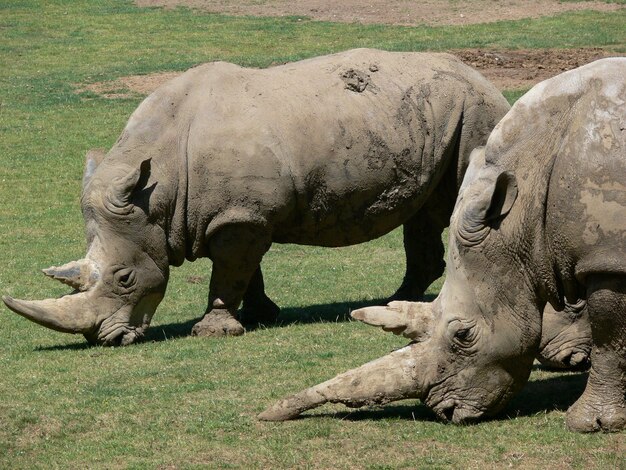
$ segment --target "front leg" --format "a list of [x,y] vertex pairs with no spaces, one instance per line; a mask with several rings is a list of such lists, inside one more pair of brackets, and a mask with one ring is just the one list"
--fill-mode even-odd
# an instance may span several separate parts
[[613,275],[596,275],[589,278],[588,301],[588,309],[591,326],[593,345],[591,356],[591,368],[584,393],[567,412],[567,425],[570,430],[582,432],[626,430],[626,277]]
[[213,337],[226,336],[237,336],[243,334],[245,330],[239,321],[237,311],[251,280],[258,269],[262,258],[271,245],[271,236],[264,227],[252,224],[240,223],[225,226],[212,236],[209,242],[209,255],[213,262],[213,269],[211,277],[207,310],[203,318],[192,328],[192,335]]

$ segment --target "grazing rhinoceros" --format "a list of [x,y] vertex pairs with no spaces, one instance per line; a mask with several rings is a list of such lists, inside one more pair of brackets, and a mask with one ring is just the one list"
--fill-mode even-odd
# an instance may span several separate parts
[[567,426],[575,431],[620,430],[626,425],[626,58],[603,59],[540,83],[519,100],[495,128],[484,150],[485,164],[468,168],[451,220],[446,280],[438,298],[432,303],[395,302],[386,307],[372,307],[353,311],[353,317],[412,339],[408,346],[279,402],[259,416],[264,420],[290,419],[301,412],[327,402],[338,402],[353,406],[382,403],[405,398],[421,398],[439,417],[459,423],[497,412],[527,380],[540,343],[543,307],[549,302],[560,310],[566,300],[574,305],[578,299],[586,299],[593,340],[590,372],[585,392],[567,412]]
[[151,94],[135,111],[114,147],[106,154],[89,153],[81,202],[86,225],[88,252],[86,258],[44,272],[76,289],[73,293],[56,300],[25,301],[4,297],[7,307],[25,317],[55,330],[84,334],[91,343],[129,344],[144,333],[166,289],[170,265],[178,266],[186,260],[208,257],[213,261],[207,312],[192,330],[199,335],[237,335],[245,331],[237,319],[237,308],[243,300],[243,310],[253,321],[274,321],[279,309],[264,293],[260,261],[273,242],[337,247],[368,241],[404,224],[407,271],[397,296],[414,299],[443,272],[443,249],[440,236],[449,219],[472,148],[483,145],[494,126],[510,107],[499,91],[477,72],[449,54],[397,53],[359,49],[262,70],[248,69],[226,63],[212,63],[193,68]]

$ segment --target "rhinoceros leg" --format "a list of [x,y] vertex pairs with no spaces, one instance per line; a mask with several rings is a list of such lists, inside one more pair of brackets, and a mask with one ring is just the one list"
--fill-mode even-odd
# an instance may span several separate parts
[[266,324],[271,324],[275,323],[280,312],[280,308],[266,295],[261,267],[259,266],[252,277],[243,298],[243,304],[239,313],[241,321],[244,325]]
[[403,237],[406,259],[406,271],[402,284],[389,300],[402,300],[411,301],[422,300],[423,294],[430,284],[441,276],[445,270],[444,253],[444,246],[441,239],[442,233],[447,223],[427,207],[424,207],[403,226]]
[[569,429],[580,432],[609,431],[618,431],[626,428],[626,281],[626,277],[617,278],[613,276],[605,275],[589,279],[588,307],[591,325],[593,344],[591,356],[591,367],[587,384],[583,394],[567,413],[567,425]]
[[232,224],[221,229],[209,240],[209,251],[213,264],[213,268],[209,290],[209,299],[206,313],[200,321],[193,326],[192,335],[199,336],[235,336],[243,334],[245,330],[238,319],[237,310],[243,299],[249,284],[258,270],[260,274],[259,266],[262,258],[271,245],[271,237],[263,228],[250,224]]

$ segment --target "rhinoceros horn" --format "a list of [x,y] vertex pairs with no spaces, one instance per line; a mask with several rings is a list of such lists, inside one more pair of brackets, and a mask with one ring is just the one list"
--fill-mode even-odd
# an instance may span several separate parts
[[356,319],[373,326],[380,326],[384,331],[388,331],[416,341],[423,341],[430,336],[433,317],[431,304],[419,302],[394,301],[385,306],[377,306],[364,308],[356,310],[351,313],[352,318]]
[[[420,369],[427,362],[424,357],[427,350],[422,342],[413,342],[407,346],[349,371],[341,374],[332,379],[307,389],[278,402],[259,415],[259,419],[269,421],[278,421],[291,419],[303,412],[326,403],[342,403],[350,407],[389,403],[393,401],[410,398],[420,398],[425,394],[424,375]],[[393,302],[387,307],[371,307],[357,310],[352,313],[352,317],[380,327],[396,334],[413,335],[425,340],[428,336],[431,322],[429,318],[429,304],[411,304],[420,306],[412,309],[408,302]]]
[[91,331],[95,324],[96,320],[93,313],[85,308],[87,293],[79,293],[71,295],[67,295],[57,299],[48,299],[40,301],[26,301],[13,298],[9,296],[3,296],[2,299],[8,308],[20,315],[36,323],[54,330],[67,333],[87,333]]
[[49,299],[38,301],[28,301],[16,299],[4,295],[2,299],[9,309],[32,321],[57,331],[72,333],[85,333],[93,329],[95,322],[94,314],[87,308],[89,294],[88,290],[95,284],[99,277],[97,266],[91,261],[87,259],[80,260],[71,262],[59,267],[52,267],[43,270],[44,274],[65,284],[70,286],[80,292],[64,296],[58,299]]
[[106,155],[106,151],[104,149],[97,148],[91,149],[87,152],[85,160],[85,167],[83,177],[83,190],[84,190],[94,174],[96,169],[104,159]]
[[92,261],[86,259],[82,259],[77,261],[73,261],[62,266],[56,267],[51,267],[43,270],[43,273],[47,276],[57,280],[77,290],[84,291],[88,290],[97,280],[99,276],[98,271],[95,265]]

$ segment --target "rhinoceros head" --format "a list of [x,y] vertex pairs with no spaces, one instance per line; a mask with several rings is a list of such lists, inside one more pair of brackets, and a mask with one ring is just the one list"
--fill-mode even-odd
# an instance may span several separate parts
[[103,151],[90,151],[87,156],[81,203],[85,221],[88,251],[84,259],[42,270],[46,275],[70,286],[73,292],[60,298],[37,301],[23,301],[6,296],[2,299],[11,310],[39,324],[58,331],[83,334],[91,344],[129,344],[142,336],[165,292],[169,271],[164,231],[151,218],[147,210],[152,189],[147,183],[150,171],[150,161],[145,161],[137,168],[127,165],[112,165],[105,161],[98,165],[104,157]]
[[[515,259],[516,253],[513,249],[503,259],[500,255],[504,223],[517,199],[517,187],[514,175],[496,171],[483,172],[479,164],[483,155],[473,156],[451,223],[446,279],[440,295],[432,303],[414,302],[393,302],[387,306],[366,308],[354,311],[352,317],[411,339],[408,346],[283,400],[259,415],[264,420],[280,420],[292,418],[303,411],[327,402],[339,402],[351,406],[384,403],[405,398],[421,398],[439,417],[456,422],[464,422],[497,412],[527,380],[541,335],[541,317],[531,291],[520,282],[519,266]],[[520,314],[536,312],[531,319],[523,319]]]

